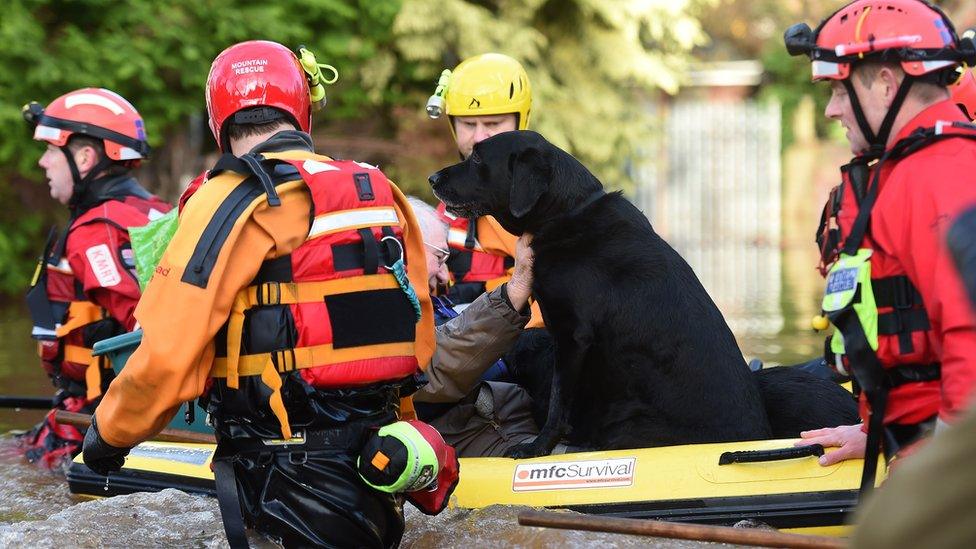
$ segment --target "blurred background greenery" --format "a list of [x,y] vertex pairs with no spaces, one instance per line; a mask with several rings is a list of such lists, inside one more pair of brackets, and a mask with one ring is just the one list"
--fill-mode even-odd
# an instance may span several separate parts
[[[752,99],[774,102],[783,108],[782,145],[786,150],[795,139],[794,113],[820,113],[827,93],[810,85],[808,64],[786,55],[781,45],[782,30],[798,20],[814,25],[842,2],[835,0],[401,0],[167,0],[5,0],[0,15],[0,87],[0,201],[0,294],[15,296],[23,291],[47,225],[66,219],[66,211],[51,199],[36,161],[42,151],[21,119],[20,106],[31,100],[45,104],[62,93],[83,86],[107,87],[130,99],[145,117],[154,155],[138,174],[147,187],[173,201],[184,185],[214,159],[214,143],[206,127],[204,84],[211,60],[226,46],[247,39],[271,39],[293,47],[303,43],[340,71],[340,82],[329,89],[329,106],[315,115],[313,129],[318,149],[325,154],[377,163],[408,192],[430,198],[426,175],[458,158],[444,120],[430,121],[422,109],[439,73],[468,56],[488,51],[504,52],[524,62],[534,91],[532,127],[577,156],[611,187],[635,191],[638,160],[655,161],[641,152],[660,134],[659,107],[681,91],[696,67],[727,61],[761,60],[762,80],[745,92]],[[976,4],[970,0],[940,1],[959,26],[976,24]],[[830,140],[829,124],[820,116],[812,116],[813,134],[803,139]]]

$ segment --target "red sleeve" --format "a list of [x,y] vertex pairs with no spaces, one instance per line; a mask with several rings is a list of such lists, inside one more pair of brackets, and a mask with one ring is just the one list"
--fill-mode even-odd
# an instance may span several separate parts
[[208,171],[204,171],[196,176],[188,185],[181,195],[178,201],[178,208],[180,213],[182,213],[186,203],[197,191],[199,188],[207,179]]
[[[947,249],[945,236],[954,219],[966,208],[976,203],[976,185],[972,184],[971,175],[974,163],[957,162],[945,155],[924,158],[930,162],[912,165],[893,174],[883,195],[891,193],[884,202],[878,201],[879,214],[872,219],[878,243],[898,259],[922,296],[936,338],[935,347],[937,354],[941,345],[942,402],[939,414],[942,419],[952,421],[965,409],[976,386],[976,323],[967,295]],[[925,176],[913,177],[917,172]]]
[[[128,249],[129,239],[127,232],[107,223],[95,221],[76,228],[70,233],[66,246],[66,255],[75,277],[81,282],[85,295],[93,302],[104,308],[128,330],[132,330],[136,322],[133,314],[140,297],[140,292],[134,269],[131,265],[131,249]],[[123,253],[127,254],[128,260],[123,260]]]

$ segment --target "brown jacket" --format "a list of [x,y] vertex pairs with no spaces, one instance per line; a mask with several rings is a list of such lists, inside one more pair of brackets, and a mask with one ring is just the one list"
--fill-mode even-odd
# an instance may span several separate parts
[[510,383],[479,381],[485,371],[513,346],[530,317],[513,310],[498,287],[480,296],[457,317],[436,328],[437,347],[431,364],[426,372],[430,382],[413,396],[416,402],[457,403],[454,407],[430,422],[455,449],[460,457],[502,456],[510,446],[534,439],[539,431],[531,416],[531,401],[527,392],[520,386]]
[[431,366],[425,371],[430,382],[413,396],[416,402],[442,403],[457,402],[470,393],[486,370],[512,348],[529,318],[514,311],[505,298],[500,286],[483,294],[462,311],[459,316],[435,328],[436,347]]

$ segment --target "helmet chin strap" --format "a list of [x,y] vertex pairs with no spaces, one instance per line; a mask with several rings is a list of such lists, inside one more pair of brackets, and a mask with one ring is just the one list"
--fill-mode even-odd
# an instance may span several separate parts
[[66,158],[68,166],[72,176],[73,184],[72,196],[69,200],[68,205],[71,210],[75,209],[82,203],[91,182],[96,176],[112,165],[112,160],[106,156],[103,156],[84,177],[82,177],[75,161],[72,153],[67,145],[60,147]]
[[853,74],[842,81],[849,95],[853,112],[861,133],[868,143],[869,147],[863,157],[869,159],[880,158],[886,150],[892,127],[912,85],[914,78],[906,73],[903,79],[877,133],[872,130],[865,116],[852,82]]

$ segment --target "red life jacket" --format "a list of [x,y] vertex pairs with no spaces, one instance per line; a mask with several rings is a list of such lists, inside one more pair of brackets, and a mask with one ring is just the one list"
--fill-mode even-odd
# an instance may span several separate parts
[[[54,231],[46,246],[28,294],[28,305],[34,321],[32,336],[38,340],[42,365],[60,387],[90,400],[98,397],[110,378],[102,379],[102,370],[112,370],[108,361],[92,356],[91,349],[96,340],[119,334],[129,319],[116,318],[112,323],[110,312],[85,297],[82,273],[74,273],[68,261],[73,249],[95,250],[98,254],[90,254],[89,261],[113,261],[117,258],[128,273],[120,273],[113,263],[106,276],[118,277],[118,283],[138,286],[135,277],[133,257],[126,228],[146,225],[153,216],[167,212],[173,207],[138,187],[137,194],[122,194],[99,204],[75,218],[60,239],[60,245],[54,246]],[[104,223],[119,229],[118,249],[110,250],[106,241],[80,241],[77,237],[70,240],[71,249],[66,249],[69,238],[78,228],[95,223]]]
[[480,283],[483,291],[484,283],[507,275],[507,270],[514,266],[514,259],[508,256],[491,254],[485,251],[478,239],[478,218],[460,218],[446,211],[446,206],[442,202],[437,206],[437,211],[445,222],[449,224],[448,242],[451,253],[447,265],[455,284],[470,283]]
[[[303,179],[311,192],[313,216],[308,239],[291,253],[265,262],[251,285],[238,293],[228,321],[217,338],[215,363],[211,375],[228,388],[261,393],[280,423],[285,438],[291,437],[287,411],[280,392],[282,377],[296,370],[307,385],[324,389],[357,387],[406,378],[420,372],[416,352],[418,312],[390,269],[410,250],[422,250],[422,240],[415,234],[407,244],[403,237],[404,220],[398,216],[393,186],[378,168],[360,163],[293,151],[261,154],[272,165],[276,184]],[[253,384],[240,385],[239,377],[258,376],[271,392],[256,389]],[[235,171],[223,171],[212,178],[246,178]],[[181,204],[190,198],[185,192]]]
[[[909,428],[920,424],[904,425],[905,415],[920,423],[937,415],[940,407],[940,335],[934,331],[920,293],[908,277],[899,259],[889,254],[873,240],[870,228],[871,209],[862,212],[863,204],[873,205],[878,192],[883,192],[885,182],[898,163],[910,160],[910,156],[938,141],[958,136],[976,139],[976,133],[967,128],[953,128],[951,123],[941,123],[935,128],[921,129],[897,143],[880,163],[869,167],[864,161],[857,159],[842,168],[842,184],[832,192],[824,211],[818,236],[821,252],[821,271],[834,262],[842,248],[849,255],[858,249],[870,249],[871,283],[878,312],[877,351],[867,350],[867,358],[858,362],[879,364],[883,372],[863,372],[875,387],[875,392],[885,393],[882,403],[892,393],[892,406],[880,405],[884,416],[902,417],[898,425],[888,427],[901,431],[893,435],[896,443],[912,440],[918,433]],[[828,362],[850,371],[848,357],[827,356]],[[862,417],[866,415],[865,400],[862,398]],[[856,333],[851,333],[852,341],[860,339]],[[847,347],[849,335],[845,332],[844,341]],[[898,450],[890,448],[886,443],[886,451]],[[873,398],[868,392],[868,403]]]

